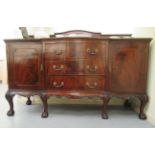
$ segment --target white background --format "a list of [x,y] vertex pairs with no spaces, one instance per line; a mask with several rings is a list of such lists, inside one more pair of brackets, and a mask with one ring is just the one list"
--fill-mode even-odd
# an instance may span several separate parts
[[20,0],[1,0],[0,3],[0,52],[0,59],[5,59],[5,50],[4,46],[3,39],[10,38],[14,38],[17,36],[18,26],[36,27],[40,26],[47,27],[52,27],[53,32],[60,32],[69,30],[80,29],[84,30],[100,32],[105,33],[133,33],[135,27],[143,26],[144,27],[149,26],[153,26],[155,13],[154,12],[154,5],[153,0],[107,0],[45,0],[26,0],[28,1]]
[[[155,7],[154,0],[106,0],[32,0],[25,0],[27,1],[19,0],[0,0],[0,38],[8,37],[11,33],[10,31],[12,27],[27,26],[48,26],[53,27],[54,31],[61,31],[73,29],[80,29],[113,33],[122,33],[131,32],[135,26],[136,27],[155,26]],[[37,155],[58,155],[56,154],[65,155],[104,155],[110,154],[127,155],[138,154],[136,155],[149,154],[147,155],[155,154],[155,149],[154,145],[155,135],[154,129],[101,129],[46,129],[42,130],[36,129],[32,130],[10,129],[0,130],[0,154],[4,155],[7,154],[19,155],[23,154],[26,155],[30,154]]]

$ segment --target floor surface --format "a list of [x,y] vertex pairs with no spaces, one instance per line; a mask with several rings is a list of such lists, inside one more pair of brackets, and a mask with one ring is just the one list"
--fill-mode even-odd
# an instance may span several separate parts
[[145,121],[139,120],[137,114],[133,111],[122,106],[110,106],[108,110],[109,115],[109,119],[105,120],[101,119],[100,113],[100,106],[98,105],[84,105],[86,106],[80,105],[50,105],[49,108],[49,117],[46,119],[42,119],[41,116],[42,108],[42,104],[33,105],[29,106],[25,105],[25,103],[19,103],[20,100],[18,100],[18,104],[15,99],[15,116],[13,117],[7,117],[6,113],[8,109],[8,104],[4,97],[4,95],[7,89],[7,85],[0,85],[0,127],[3,128],[151,128],[155,127],[148,122],[149,121]]

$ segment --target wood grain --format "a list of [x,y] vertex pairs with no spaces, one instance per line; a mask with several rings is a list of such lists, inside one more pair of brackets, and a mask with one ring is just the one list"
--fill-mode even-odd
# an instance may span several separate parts
[[[9,89],[6,95],[6,99],[8,100],[10,107],[8,114],[10,116],[14,115],[13,97],[17,94],[28,97],[27,105],[31,105],[30,96],[37,95],[41,97],[43,104],[43,109],[42,118],[48,118],[48,106],[47,101],[50,96],[57,96],[59,97],[64,96],[70,98],[95,97],[99,97],[103,100],[102,113],[102,117],[107,120],[108,116],[107,111],[108,102],[112,96],[117,96],[123,98],[126,100],[133,96],[138,97],[141,104],[139,118],[142,119],[147,119],[144,110],[145,106],[148,100],[148,96],[146,92],[147,88],[147,76],[149,56],[149,44],[152,39],[146,38],[122,38],[127,35],[123,35],[119,38],[115,39],[108,37],[103,36],[99,33],[83,32],[92,37],[82,37],[71,38],[67,37],[74,32],[70,31],[65,33],[64,32],[64,37],[60,38],[53,37],[49,39],[30,39],[22,40],[18,39],[12,40],[5,40],[7,51],[8,75]],[[81,33],[84,31],[77,31],[76,33]]]

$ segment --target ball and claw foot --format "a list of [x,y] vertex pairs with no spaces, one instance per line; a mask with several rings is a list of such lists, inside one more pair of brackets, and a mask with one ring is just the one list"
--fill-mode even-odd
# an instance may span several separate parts
[[142,120],[146,120],[147,118],[147,117],[144,113],[140,113],[139,116],[140,119]]
[[26,105],[32,105],[32,102],[29,96],[28,99],[26,103]]
[[14,110],[9,110],[7,113],[8,116],[14,116],[15,113]]
[[108,119],[108,117],[109,119],[108,114],[102,113],[102,118],[104,119]]
[[48,112],[43,112],[41,117],[44,118],[48,118]]
[[140,108],[139,119],[144,120],[148,119],[147,118],[147,117],[144,111],[146,105],[148,101],[148,96],[146,95],[142,95],[144,96],[140,96],[140,102],[141,100]]
[[32,105],[32,101],[31,100],[27,100],[26,105]]
[[108,119],[109,118],[107,112],[107,108],[110,98],[108,97],[109,98],[105,98],[103,99],[102,112],[102,119]]

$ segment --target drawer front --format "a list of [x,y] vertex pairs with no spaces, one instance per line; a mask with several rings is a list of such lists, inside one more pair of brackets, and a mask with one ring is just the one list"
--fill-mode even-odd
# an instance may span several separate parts
[[94,60],[85,60],[71,61],[67,60],[69,61],[46,61],[46,74],[49,75],[69,75],[67,74],[72,75],[76,74],[79,75],[95,75],[99,74],[104,75],[105,73],[105,66],[104,61]]
[[66,51],[66,42],[64,41],[52,41],[54,42],[45,43],[45,59],[60,60],[64,60]]
[[104,76],[51,76],[53,77],[48,77],[46,86],[47,86],[48,89],[61,90],[80,90],[91,91],[104,90],[104,85],[105,83]]
[[68,59],[87,59],[87,58],[91,59],[105,57],[107,49],[107,42],[105,41],[96,40],[94,41],[84,40],[80,41],[80,40],[78,41],[69,41],[68,43],[67,50],[65,58]]
[[87,41],[85,44],[84,58],[92,59],[106,57],[107,47],[107,42],[105,41]]
[[98,59],[105,58],[107,53],[107,42],[105,41],[95,40],[76,40],[74,41],[55,41],[47,42],[44,44],[45,54],[45,59],[50,60],[70,60],[87,59]]

